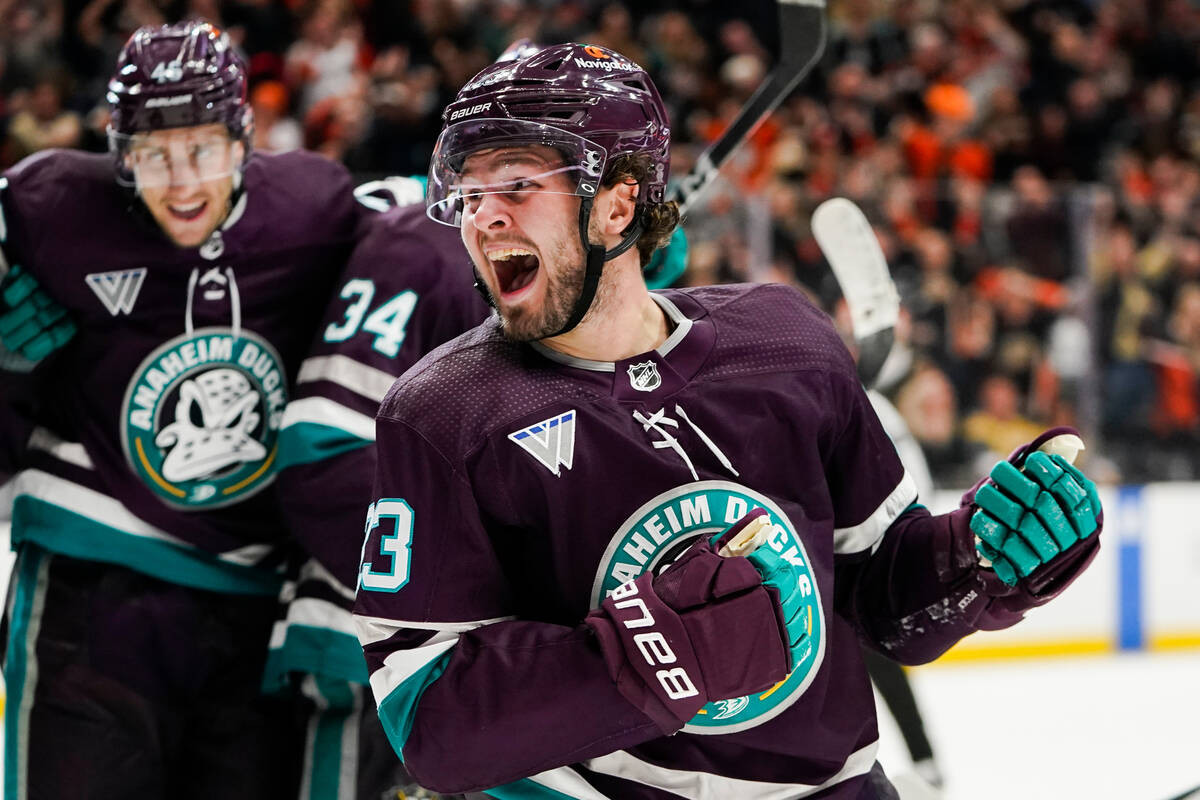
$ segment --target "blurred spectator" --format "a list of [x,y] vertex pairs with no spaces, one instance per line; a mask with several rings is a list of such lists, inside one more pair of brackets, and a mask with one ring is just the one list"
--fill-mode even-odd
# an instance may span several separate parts
[[966,416],[963,423],[963,436],[968,445],[979,445],[984,450],[979,457],[979,463],[993,464],[998,459],[1006,458],[1017,447],[1033,439],[1044,429],[1044,425],[1025,416],[1020,408],[1022,393],[1014,380],[1008,376],[996,374],[985,378],[979,389],[979,408]]
[[960,436],[958,400],[952,385],[944,373],[932,364],[923,363],[916,366],[907,378],[890,393],[898,410],[925,454],[935,483],[949,486],[960,485],[962,481],[970,480],[964,470],[963,441]]
[[303,18],[300,38],[287,49],[284,62],[285,78],[297,100],[297,110],[303,118],[318,104],[324,101],[333,101],[349,92],[354,91],[363,74],[363,61],[361,27],[346,0],[313,0]]
[[255,124],[253,142],[253,148],[267,152],[278,153],[300,148],[303,144],[303,132],[296,120],[288,115],[289,99],[287,88],[279,81],[268,80],[258,84],[251,94],[251,104],[254,111]]
[[67,77],[57,70],[39,78],[32,87],[25,107],[14,114],[8,125],[6,161],[15,161],[43,149],[77,147],[81,143],[83,131],[80,115],[63,107]]
[[1022,166],[1015,171],[1012,183],[1015,201],[1007,220],[1007,234],[1014,256],[1035,276],[1053,281],[1064,281],[1071,273],[1071,253],[1065,209],[1055,190],[1035,166]]

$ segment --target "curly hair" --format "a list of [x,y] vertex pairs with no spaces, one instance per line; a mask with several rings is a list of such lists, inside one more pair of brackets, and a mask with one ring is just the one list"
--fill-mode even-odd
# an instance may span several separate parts
[[[669,241],[675,228],[679,224],[680,216],[677,203],[672,200],[658,203],[648,203],[642,206],[641,215],[644,229],[636,244],[642,268],[648,264],[655,250],[665,246]],[[625,180],[633,180],[642,185],[653,167],[652,159],[647,153],[621,154],[606,166],[602,182],[603,188],[610,188]]]

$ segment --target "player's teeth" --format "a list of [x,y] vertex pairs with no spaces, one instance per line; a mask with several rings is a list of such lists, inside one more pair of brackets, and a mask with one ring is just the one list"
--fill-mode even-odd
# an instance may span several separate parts
[[494,261],[506,261],[514,257],[521,256],[529,256],[533,255],[531,251],[517,248],[506,248],[490,252],[488,257]]

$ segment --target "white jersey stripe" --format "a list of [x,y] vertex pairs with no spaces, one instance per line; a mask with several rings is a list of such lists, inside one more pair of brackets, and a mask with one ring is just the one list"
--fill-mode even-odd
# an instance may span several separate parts
[[355,589],[344,585],[323,565],[316,559],[310,558],[301,565],[297,579],[298,582],[311,581],[318,581],[334,591],[348,601],[353,602],[356,594]]
[[562,767],[534,775],[526,780],[560,793],[574,800],[607,800],[607,796],[599,792],[589,784],[575,771],[568,767]]
[[[24,470],[11,482],[14,500],[23,496],[32,498],[81,516],[126,534],[176,545],[188,551],[196,550],[194,546],[145,522],[133,514],[115,498],[61,477],[38,470]],[[269,545],[259,543],[213,555],[228,564],[253,568],[271,549]]]
[[285,430],[297,424],[310,423],[322,425],[345,431],[362,440],[373,442],[375,438],[375,421],[372,417],[350,409],[327,398],[319,397],[309,397],[292,401],[287,405],[280,430]]
[[145,522],[131,513],[116,499],[63,478],[38,470],[24,470],[15,479],[15,497],[31,497],[80,515],[107,526],[133,535],[162,541],[192,549],[191,545]]
[[869,549],[873,551],[879,544],[886,530],[917,497],[916,482],[906,470],[902,479],[895,489],[871,515],[863,522],[847,528],[835,528],[834,533],[835,554],[848,554],[860,552]]
[[726,800],[733,797],[742,800],[791,800],[810,796],[854,777],[868,773],[877,759],[878,740],[850,754],[840,771],[820,784],[784,784],[745,780],[719,776],[710,773],[671,769],[655,765],[637,758],[624,750],[584,762],[584,766],[592,771],[617,777],[697,800]]
[[386,657],[382,666],[370,675],[370,684],[378,706],[407,679],[425,670],[445,653],[452,649],[457,643],[459,635],[450,633],[438,633],[424,644],[412,649],[395,651]]
[[288,604],[287,623],[323,628],[340,632],[358,638],[351,614],[348,610],[326,600],[305,597],[296,599]]
[[36,427],[31,434],[28,443],[29,448],[47,453],[62,461],[90,470],[94,470],[94,464],[82,444],[75,442],[67,442],[45,428]]
[[398,629],[428,630],[446,632],[461,633],[487,625],[514,619],[514,615],[476,621],[458,622],[425,622],[399,621],[386,618],[355,615],[355,622],[359,638],[366,645],[391,636]]
[[344,355],[328,355],[308,358],[302,363],[298,374],[297,383],[301,383],[323,380],[335,383],[375,402],[381,402],[397,377],[390,373],[364,364]]

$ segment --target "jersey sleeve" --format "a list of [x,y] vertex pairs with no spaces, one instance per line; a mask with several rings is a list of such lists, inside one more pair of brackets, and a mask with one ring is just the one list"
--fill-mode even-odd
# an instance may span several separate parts
[[[919,663],[935,658],[975,628],[974,615],[960,614],[950,604],[962,599],[962,576],[949,574],[945,568],[953,540],[949,517],[934,517],[916,505],[917,489],[873,408],[868,395],[855,376],[836,374],[831,377],[831,406],[840,410],[836,433],[828,446],[826,474],[835,511],[835,600],[839,613],[848,618],[871,645],[899,661]],[[944,609],[939,624],[916,625],[912,622]]]
[[607,673],[599,646],[588,628],[516,620],[515,598],[496,551],[499,544],[487,531],[462,464],[453,464],[403,421],[379,418],[379,464],[355,610],[355,620],[382,722],[393,746],[419,784],[443,793],[482,790],[659,737],[655,724],[621,696]]
[[865,390],[853,374],[832,373],[830,377],[830,405],[839,411],[835,431],[826,447],[826,474],[834,511],[835,554],[844,560],[869,554],[877,548],[889,526],[917,499],[916,483],[906,470],[872,406]]
[[0,278],[11,267],[18,264],[24,264],[32,247],[31,241],[34,234],[20,204],[21,186],[31,167],[25,161],[0,176]]

